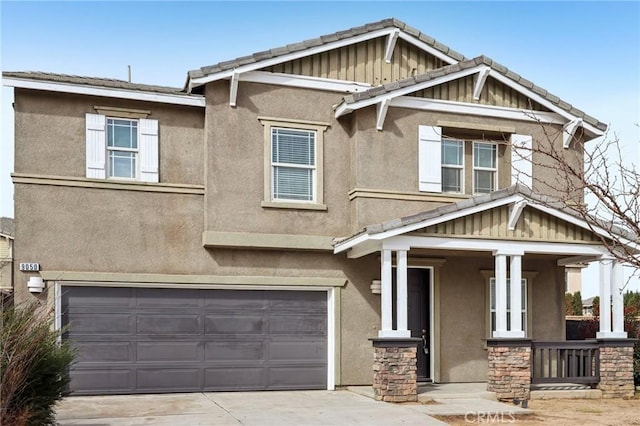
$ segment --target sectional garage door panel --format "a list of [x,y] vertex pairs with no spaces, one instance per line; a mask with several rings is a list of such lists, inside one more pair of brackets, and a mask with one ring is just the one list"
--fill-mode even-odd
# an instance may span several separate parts
[[78,350],[77,362],[71,372],[71,387],[75,394],[146,393],[234,390],[301,389],[327,389],[327,293],[323,291],[213,290],[86,287],[67,286],[62,288],[62,315],[66,339],[70,339]]

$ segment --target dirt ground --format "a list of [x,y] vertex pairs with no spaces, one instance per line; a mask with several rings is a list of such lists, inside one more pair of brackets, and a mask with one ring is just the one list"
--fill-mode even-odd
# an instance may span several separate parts
[[508,416],[488,418],[484,417],[475,418],[453,417],[436,417],[439,419],[455,426],[475,424],[515,424],[520,426],[531,425],[585,426],[596,425],[622,425],[627,426],[640,425],[640,395],[636,395],[635,399],[630,400],[608,399],[580,399],[572,400],[568,399],[544,400],[537,400],[529,401],[529,407],[534,414],[512,418]]

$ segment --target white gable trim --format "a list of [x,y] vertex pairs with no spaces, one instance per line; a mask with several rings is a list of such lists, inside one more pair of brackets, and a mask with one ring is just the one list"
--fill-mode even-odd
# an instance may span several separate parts
[[[386,241],[401,236],[408,238],[405,234],[424,228],[505,205],[512,204],[517,205],[522,202],[527,205],[605,238],[615,238],[635,250],[640,250],[640,244],[616,235],[601,227],[596,225],[591,226],[585,221],[556,209],[542,205],[519,194],[515,194],[510,196],[478,205],[444,214],[436,217],[386,231],[370,234],[366,232],[348,240],[334,244],[334,254],[355,248],[369,242],[377,242],[378,244],[367,244],[367,250],[358,250],[358,254],[363,255],[373,252],[380,244],[384,245]],[[588,251],[583,252],[574,250],[566,253],[573,253],[577,255],[601,255],[606,254],[606,249],[598,245],[593,245],[598,248],[598,252]],[[564,243],[549,242],[554,248]],[[468,241],[468,239],[460,238],[455,238],[454,241]],[[573,246],[588,246],[583,244],[567,244]],[[518,241],[513,244],[527,244],[526,242]],[[468,250],[476,250],[470,247],[474,245],[470,243]],[[429,248],[450,248],[443,246],[433,247]],[[410,237],[419,239],[428,237]],[[412,247],[421,247],[413,244]]]
[[3,85],[10,87],[77,94],[144,101],[162,103],[192,106],[199,107],[205,107],[205,100],[203,96],[193,95],[178,95],[120,89],[63,83],[59,82],[39,81],[12,77],[10,78],[3,78]]
[[473,94],[473,99],[475,100],[479,100],[482,91],[488,76],[489,76],[490,70],[489,68],[486,68],[479,73],[476,81],[474,85]]
[[[572,121],[580,118],[564,110],[546,99],[520,84],[512,80],[498,72],[492,69],[490,73],[490,76],[528,97],[552,111],[557,113],[566,118],[567,121]],[[601,136],[605,133],[596,127],[585,122],[582,122],[583,127],[597,136]]]
[[[191,92],[193,88],[206,84],[213,81],[230,78],[234,72],[243,73],[253,71],[320,53],[380,37],[393,37],[398,28],[393,27],[372,31],[352,37],[328,43],[283,55],[244,65],[228,70],[218,72],[205,76],[188,80],[188,92]],[[401,31],[397,35],[404,40],[450,64],[458,63],[458,61],[410,35]]]
[[459,114],[472,115],[501,118],[525,121],[555,124],[563,124],[567,121],[562,117],[555,113],[527,110],[522,110],[505,107],[477,104],[470,104],[456,101],[440,100],[407,96],[401,96],[391,100],[390,106],[430,111],[458,113]]
[[409,86],[395,90],[391,92],[370,98],[365,99],[349,104],[344,102],[335,110],[335,117],[338,118],[343,115],[349,114],[355,110],[360,109],[375,104],[389,100],[421,90],[429,88],[477,73],[486,68],[487,66],[479,65],[429,80]]

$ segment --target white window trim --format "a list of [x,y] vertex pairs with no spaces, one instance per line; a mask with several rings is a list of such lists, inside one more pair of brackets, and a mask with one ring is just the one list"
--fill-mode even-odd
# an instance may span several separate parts
[[[472,140],[472,170],[471,175],[472,187],[472,191],[473,195],[487,194],[483,192],[476,192],[475,179],[475,170],[484,171],[490,171],[494,172],[493,179],[493,190],[489,193],[497,191],[499,189],[498,186],[499,181],[498,177],[499,171],[499,155],[498,144],[494,142],[488,141],[476,140]],[[477,167],[475,165],[475,146],[478,144],[493,145],[495,152],[495,168]]]
[[[113,116],[106,116],[105,133],[106,138],[105,143],[106,154],[105,157],[106,160],[105,165],[105,175],[107,180],[136,181],[140,181],[140,136],[140,123],[138,118],[125,118]],[[137,148],[132,148],[110,147],[108,139],[109,133],[108,129],[109,125],[109,120],[119,120],[132,122],[136,122],[137,144]],[[125,177],[111,176],[111,163],[109,155],[110,151],[118,151],[135,153],[135,175],[133,178]]]
[[[310,210],[326,210],[323,197],[324,191],[323,183],[324,179],[323,167],[324,163],[323,155],[324,147],[324,133],[329,126],[329,123],[288,119],[283,119],[267,117],[258,117],[258,119],[264,127],[264,198],[261,207],[274,208],[307,209]],[[313,194],[313,200],[309,201],[303,200],[273,199],[273,167],[279,165],[286,167],[298,167],[288,163],[272,163],[272,141],[271,131],[275,128],[298,130],[314,131],[316,135],[315,142],[315,169],[313,174],[314,182],[312,190]],[[308,169],[308,166],[300,166],[300,168]]]
[[444,191],[444,178],[442,181],[442,193],[447,194],[465,194],[466,188],[466,174],[465,169],[466,165],[465,156],[465,147],[466,143],[465,140],[460,139],[448,138],[442,138],[442,149],[444,152],[444,142],[451,141],[460,142],[462,146],[462,165],[451,165],[445,164],[441,161],[441,169],[448,168],[461,170],[461,187],[460,191]]
[[[108,181],[159,183],[159,128],[157,120],[139,117],[146,115],[145,111],[121,109],[125,117],[113,116],[107,116],[103,114],[85,113],[85,146],[86,150],[85,165],[85,178]],[[110,177],[108,171],[109,165],[108,152],[112,150],[108,147],[107,134],[107,119],[137,121],[138,143],[136,163],[136,178],[116,177]],[[131,148],[118,148],[114,150],[134,152]]]

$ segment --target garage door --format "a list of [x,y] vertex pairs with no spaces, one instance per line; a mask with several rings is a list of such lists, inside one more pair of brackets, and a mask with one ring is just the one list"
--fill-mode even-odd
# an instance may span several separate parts
[[68,328],[63,338],[70,339],[79,350],[77,361],[71,372],[71,390],[76,394],[114,394],[207,391],[299,389],[327,389],[327,293],[323,291],[264,291],[81,287],[62,287],[62,325]]

